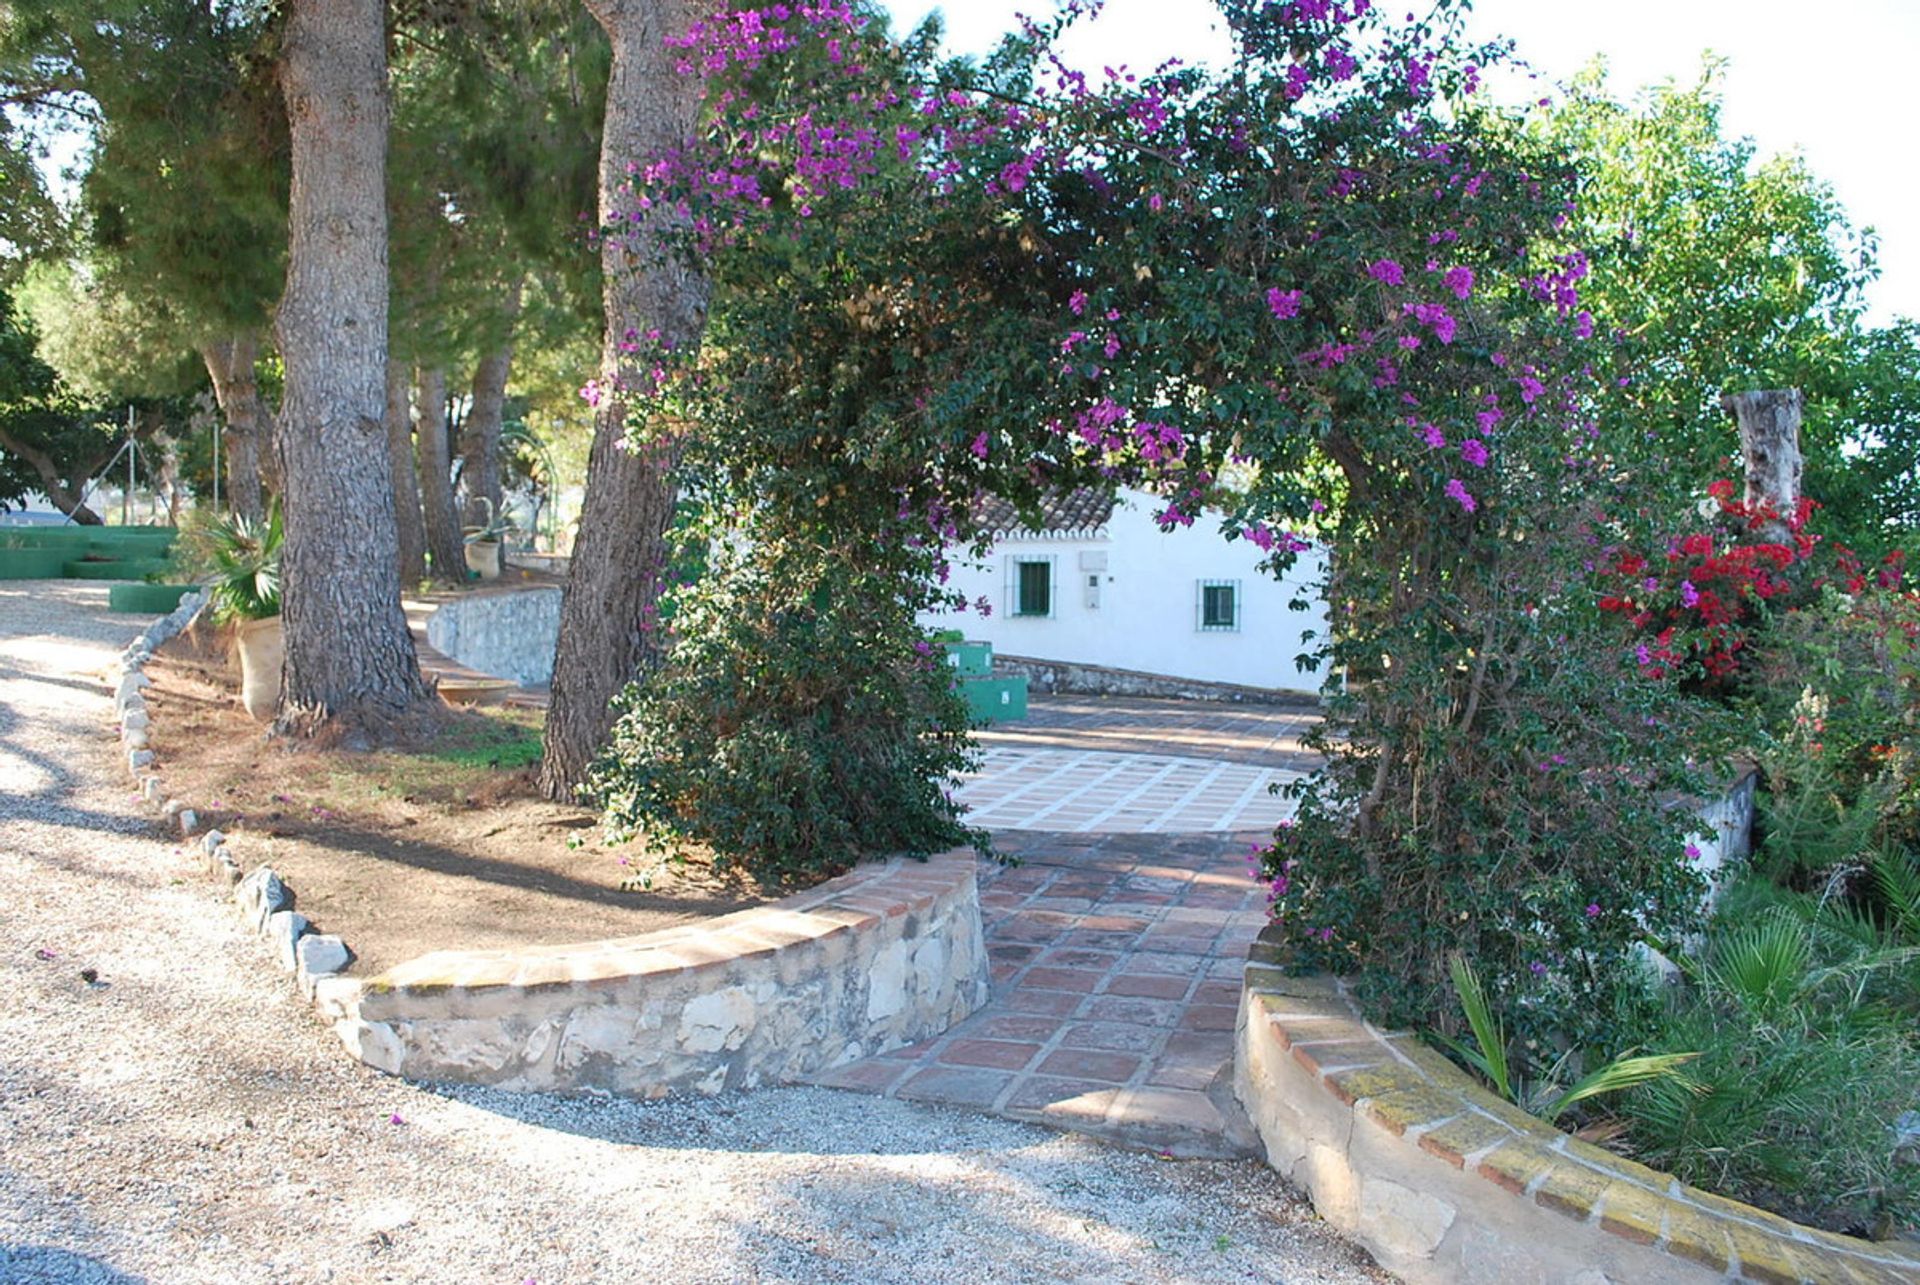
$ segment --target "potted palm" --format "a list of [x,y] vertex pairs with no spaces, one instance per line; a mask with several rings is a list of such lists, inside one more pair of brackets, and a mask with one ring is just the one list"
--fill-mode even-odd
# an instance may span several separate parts
[[242,703],[251,717],[263,723],[273,719],[279,702],[284,647],[280,615],[280,562],[283,527],[277,502],[261,523],[236,516],[219,520],[200,530],[196,541],[210,569],[209,600],[217,623],[233,625],[242,669]]

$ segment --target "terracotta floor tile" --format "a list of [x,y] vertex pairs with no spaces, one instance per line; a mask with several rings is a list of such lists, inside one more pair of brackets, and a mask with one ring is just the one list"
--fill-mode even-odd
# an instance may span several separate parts
[[1091,1126],[1101,1124],[1123,1090],[1111,1084],[1094,1081],[1038,1076],[1029,1076],[1020,1081],[1007,1101],[1008,1110],[1037,1115],[1043,1118]]
[[995,997],[997,1005],[1005,1011],[1030,1014],[1037,1013],[1066,1017],[1074,1012],[1088,997],[1079,993],[1016,987],[1004,995]]
[[1092,970],[1048,967],[1043,965],[1036,965],[1028,970],[1022,980],[1022,985],[1045,989],[1091,993],[1106,976],[1105,972]]
[[1162,1043],[1167,1033],[1161,1028],[1131,1023],[1109,1022],[1076,1022],[1064,1028],[1060,1041],[1061,1047],[1109,1050],[1136,1053],[1149,1053]]
[[1112,1051],[1064,1048],[1055,1051],[1042,1060],[1036,1070],[1039,1074],[1105,1081],[1116,1084],[1125,1083],[1141,1065],[1140,1057]]
[[1218,1062],[1202,1065],[1178,1061],[1168,1062],[1157,1059],[1149,1066],[1143,1084],[1153,1087],[1202,1091],[1212,1083],[1226,1063]]
[[1191,983],[1186,977],[1168,974],[1139,974],[1117,973],[1110,978],[1103,993],[1109,995],[1137,997],[1170,1000],[1185,1000]]
[[811,1076],[811,1082],[820,1086],[870,1092],[883,1092],[908,1072],[908,1064],[881,1058],[869,1058]]
[[1041,966],[1106,970],[1112,968],[1122,957],[1120,952],[1073,948],[1061,949],[1057,948],[1048,951],[1037,961]]
[[1080,1015],[1092,1020],[1114,1021],[1171,1028],[1179,1023],[1184,1006],[1173,1002],[1149,999],[1107,996],[1095,996],[1088,1000]]
[[1019,1070],[1025,1067],[1039,1051],[1040,1044],[988,1039],[963,1039],[955,1041],[939,1052],[936,1060],[940,1065],[986,1067],[1003,1070]]
[[989,1108],[1014,1079],[1011,1073],[983,1068],[938,1066],[919,1071],[893,1090],[897,1097],[978,1108]]
[[1194,1002],[1199,1004],[1237,1006],[1240,998],[1240,986],[1236,984],[1216,981],[1210,981],[1199,985],[1194,996]]
[[1000,1014],[992,1007],[956,1029],[970,1038],[1040,1042],[1045,1041],[1061,1028],[1061,1020],[1055,1016],[1042,1014]]
[[1195,1004],[1189,1008],[1179,1021],[1182,1028],[1199,1031],[1230,1031],[1236,1028],[1238,1010],[1234,1007]]

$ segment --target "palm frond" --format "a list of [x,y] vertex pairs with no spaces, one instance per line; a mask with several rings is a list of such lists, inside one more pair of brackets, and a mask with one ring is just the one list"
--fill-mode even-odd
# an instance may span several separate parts
[[[1631,1056],[1618,1058],[1590,1072],[1548,1104],[1542,1115],[1550,1121],[1556,1120],[1574,1105],[1600,1095],[1617,1092],[1654,1081],[1673,1077],[1689,1085],[1679,1073],[1679,1068],[1699,1057],[1697,1052]],[[1702,1091],[1695,1085],[1692,1090],[1696,1094]]]
[[1463,955],[1454,954],[1449,961],[1449,972],[1464,1015],[1478,1047],[1477,1057],[1456,1042],[1448,1041],[1475,1065],[1503,1098],[1510,1101],[1516,1100],[1507,1051],[1507,1036],[1503,1025],[1493,1010],[1484,987],[1470,963]]

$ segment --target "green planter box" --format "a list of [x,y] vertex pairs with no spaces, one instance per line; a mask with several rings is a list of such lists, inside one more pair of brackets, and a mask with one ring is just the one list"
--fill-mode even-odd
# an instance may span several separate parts
[[972,717],[977,721],[991,722],[1023,719],[1027,717],[1028,684],[1026,677],[982,678],[962,678],[958,686]]
[[33,579],[63,579],[65,565],[71,555],[72,550],[57,548],[27,547],[14,548],[0,547],[0,580]]
[[944,643],[948,665],[956,674],[964,678],[987,677],[992,676],[992,645],[986,642],[965,641]]
[[65,563],[65,577],[71,579],[140,581],[167,568],[165,559],[119,559],[100,561],[88,561],[72,560]]
[[137,531],[131,534],[104,536],[95,533],[87,542],[87,553],[89,557],[115,559],[164,559],[170,554],[174,539],[170,534]]
[[88,528],[76,526],[16,527],[0,528],[0,548],[30,548],[67,550],[69,556],[86,552],[92,538]]
[[175,611],[181,598],[193,590],[194,586],[140,583],[113,584],[109,590],[109,610],[118,613],[148,615],[163,615]]

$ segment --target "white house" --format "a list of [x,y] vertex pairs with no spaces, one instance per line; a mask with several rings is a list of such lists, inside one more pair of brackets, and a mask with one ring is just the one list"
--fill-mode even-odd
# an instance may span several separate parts
[[986,598],[992,613],[928,616],[929,627],[959,629],[970,639],[990,642],[999,657],[1124,671],[1173,679],[1307,693],[1318,692],[1320,677],[1299,669],[1294,660],[1326,637],[1327,615],[1318,587],[1324,577],[1324,555],[1317,547],[1301,554],[1283,581],[1256,568],[1264,555],[1247,541],[1228,541],[1204,517],[1191,527],[1162,533],[1152,518],[1163,502],[1143,492],[1122,491],[1117,500],[1083,489],[1047,501],[1039,530],[1025,529],[1010,505],[997,505],[988,518],[996,543],[986,566],[956,557],[951,584],[972,600]]

